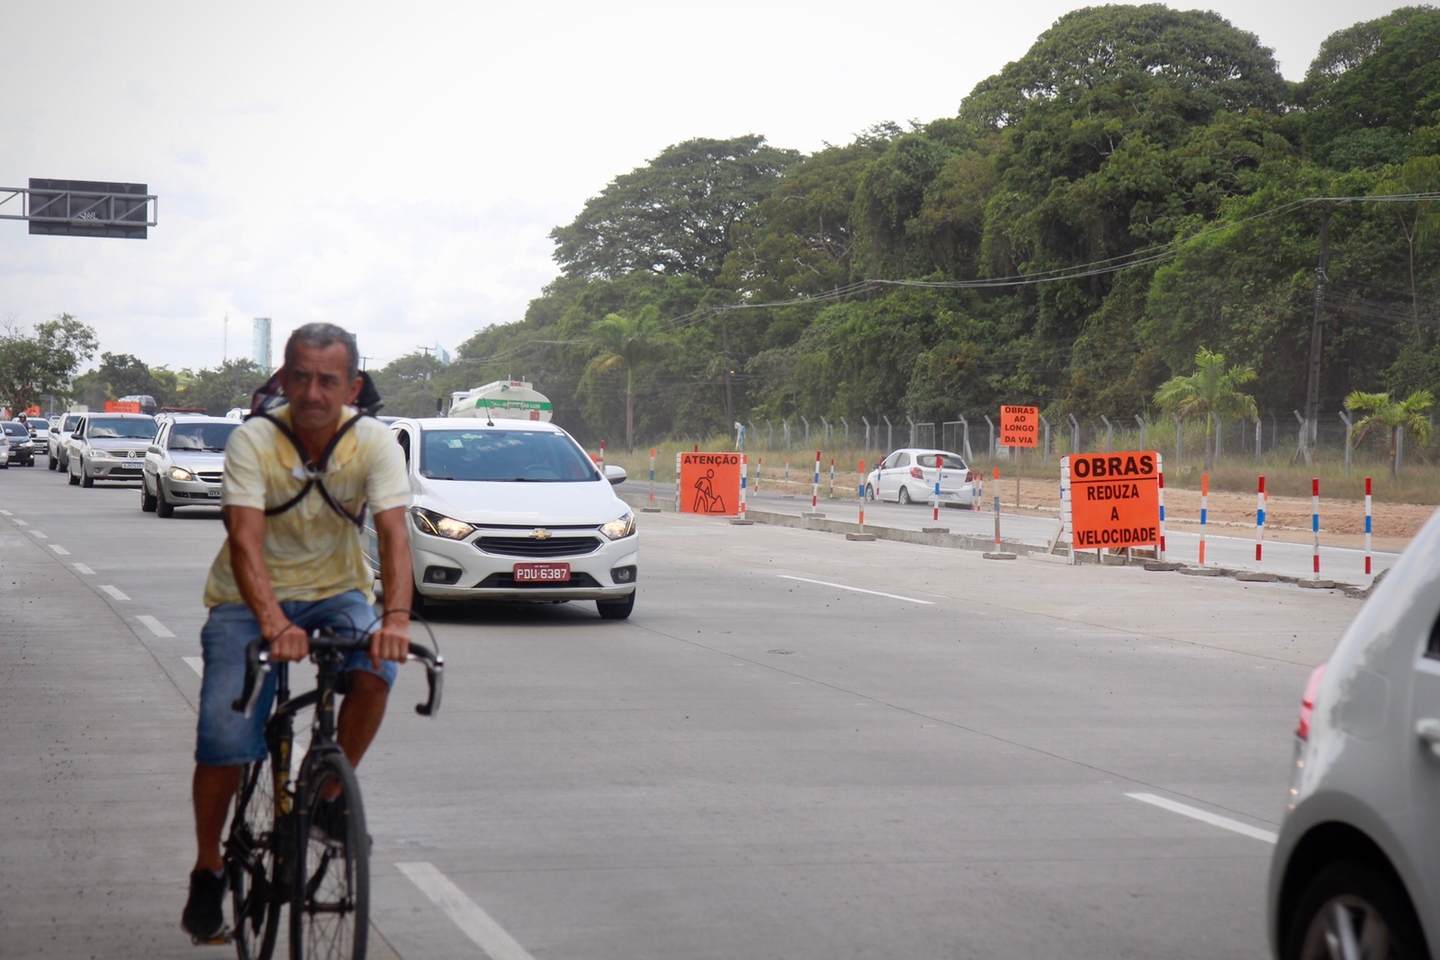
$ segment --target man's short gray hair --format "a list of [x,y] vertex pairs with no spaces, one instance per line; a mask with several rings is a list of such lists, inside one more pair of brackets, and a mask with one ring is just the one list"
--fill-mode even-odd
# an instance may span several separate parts
[[323,322],[316,322],[303,325],[294,330],[287,341],[284,352],[284,359],[287,367],[292,360],[294,347],[297,342],[316,349],[325,349],[337,343],[345,344],[348,357],[348,375],[352,380],[359,374],[359,360],[358,347],[354,335],[335,324]]

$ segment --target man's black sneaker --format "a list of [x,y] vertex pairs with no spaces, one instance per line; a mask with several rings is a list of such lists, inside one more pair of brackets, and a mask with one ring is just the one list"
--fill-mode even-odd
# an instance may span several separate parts
[[191,873],[189,898],[182,915],[182,926],[191,937],[195,944],[222,944],[228,942],[228,932],[225,927],[223,911],[223,901],[228,886],[224,876],[216,876],[211,870],[199,869]]

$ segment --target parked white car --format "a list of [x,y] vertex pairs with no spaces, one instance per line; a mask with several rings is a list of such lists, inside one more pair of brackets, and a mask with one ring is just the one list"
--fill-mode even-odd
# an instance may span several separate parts
[[155,419],[149,415],[134,413],[92,413],[86,415],[76,427],[67,443],[68,480],[71,485],[93,486],[96,480],[115,480],[132,481],[141,479],[143,459],[156,434],[157,426]]
[[891,453],[867,476],[865,492],[868,500],[894,501],[905,505],[913,502],[928,503],[934,502],[938,456],[940,480],[940,502],[974,508],[983,498],[983,482],[980,474],[970,471],[961,457],[956,453],[930,448],[902,448]]
[[[622,468],[610,466],[603,475],[580,445],[557,425],[535,421],[432,418],[395,420],[390,425],[404,453],[414,495],[409,513],[411,550],[418,600],[593,600],[604,619],[625,619],[633,610],[638,572],[638,540],[634,514],[612,489],[627,476]],[[364,539],[367,556],[378,573],[378,547],[372,525]]]
[[1376,587],[1326,663],[1313,672],[1302,701],[1287,810],[1272,859],[1268,902],[1271,951],[1282,960],[1338,957],[1429,958],[1440,945],[1440,513],[1436,513]]

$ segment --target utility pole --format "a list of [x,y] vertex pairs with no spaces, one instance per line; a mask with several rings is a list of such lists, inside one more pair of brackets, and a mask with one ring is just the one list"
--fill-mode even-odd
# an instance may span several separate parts
[[224,316],[223,324],[222,345],[222,368],[228,361],[228,311]]
[[731,362],[728,341],[728,324],[722,313],[721,317],[722,337],[723,363],[722,369],[725,393],[726,421],[733,420],[733,409],[729,366]]
[[1307,466],[1313,462],[1312,449],[1318,439],[1318,416],[1322,346],[1322,328],[1324,313],[1330,208],[1330,203],[1322,203],[1318,262],[1316,270],[1316,280],[1305,414],[1306,422],[1302,428],[1303,436],[1297,455],[1303,454]]

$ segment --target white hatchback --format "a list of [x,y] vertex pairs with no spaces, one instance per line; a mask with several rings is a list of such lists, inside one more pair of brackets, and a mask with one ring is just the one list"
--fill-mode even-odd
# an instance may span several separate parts
[[940,481],[940,502],[974,508],[983,498],[983,482],[980,474],[970,471],[961,457],[956,453],[930,448],[902,448],[891,453],[866,478],[866,498],[870,500],[893,501],[901,504],[934,502],[938,457]]
[[1328,660],[1312,674],[1300,710],[1289,801],[1272,860],[1268,901],[1271,950],[1281,959],[1341,957],[1430,958],[1440,944],[1440,513],[1435,514],[1372,593]]
[[[626,619],[633,609],[638,573],[638,539],[633,511],[615,493],[612,485],[624,481],[626,472],[612,465],[603,475],[580,445],[557,425],[533,421],[433,418],[396,420],[389,424],[405,456],[413,494],[409,515],[414,578],[419,598],[458,600],[593,600],[604,619]],[[378,550],[373,527],[368,527],[364,545],[371,564],[378,571]]]

